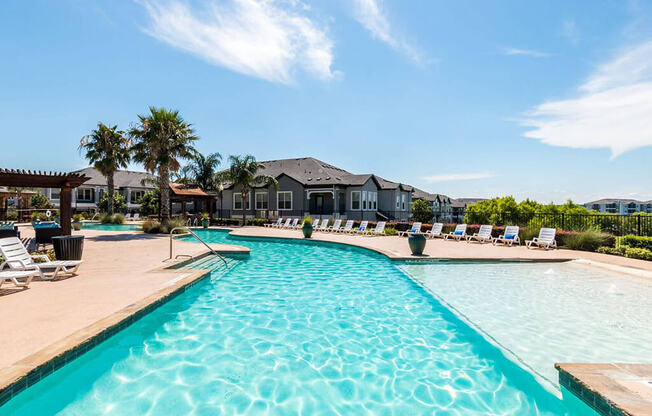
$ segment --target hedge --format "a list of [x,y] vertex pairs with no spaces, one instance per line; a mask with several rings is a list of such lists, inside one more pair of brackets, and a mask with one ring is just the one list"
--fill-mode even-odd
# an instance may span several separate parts
[[640,248],[650,250],[652,250],[652,237],[644,237],[631,235],[627,235],[619,239],[620,244],[626,246],[633,248]]

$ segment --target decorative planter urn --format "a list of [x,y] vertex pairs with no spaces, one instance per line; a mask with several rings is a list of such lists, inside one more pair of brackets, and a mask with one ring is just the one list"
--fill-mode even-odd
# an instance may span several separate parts
[[82,228],[82,223],[79,221],[73,221],[72,224],[73,229],[77,231],[81,230]]
[[422,255],[426,245],[426,239],[425,235],[421,234],[410,234],[408,238],[408,243],[411,249],[412,255],[418,256]]
[[311,225],[303,225],[302,227],[302,231],[305,238],[310,238],[313,232],[313,226]]
[[209,219],[202,219],[202,225],[204,229],[205,227],[205,229],[209,227],[210,221]]

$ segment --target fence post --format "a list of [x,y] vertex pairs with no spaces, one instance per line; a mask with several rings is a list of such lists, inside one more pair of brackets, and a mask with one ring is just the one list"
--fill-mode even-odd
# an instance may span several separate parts
[[561,215],[561,229],[564,230],[565,230],[565,215],[563,212]]
[[637,236],[641,236],[642,235],[641,230],[641,215],[638,215],[637,218]]

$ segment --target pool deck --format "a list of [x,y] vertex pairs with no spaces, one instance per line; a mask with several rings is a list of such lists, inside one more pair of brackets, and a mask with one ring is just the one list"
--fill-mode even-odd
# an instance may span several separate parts
[[[4,318],[0,326],[0,347],[3,353],[0,357],[0,397],[5,388],[25,379],[37,369],[77,347],[129,318],[166,299],[202,278],[207,272],[165,269],[175,262],[163,262],[169,256],[169,237],[162,235],[150,235],[135,231],[114,231],[84,230],[74,233],[85,235],[84,262],[76,276],[55,281],[33,281],[28,289],[14,289],[9,284],[0,288],[0,313]],[[529,250],[524,247],[507,247],[438,240],[428,240],[424,256],[416,257],[410,255],[406,237],[372,237],[315,232],[312,239],[352,245],[377,251],[394,260],[442,261],[446,260],[483,261],[499,260],[516,261],[563,261],[574,260],[643,278],[652,278],[652,262],[600,254],[567,250]],[[232,235],[245,237],[302,238],[301,230],[283,230],[258,227],[233,228]],[[202,245],[191,242],[174,241],[175,254],[201,255],[207,251]],[[219,252],[248,253],[248,248],[236,245],[210,244]],[[31,227],[21,227],[22,237],[30,237]]]

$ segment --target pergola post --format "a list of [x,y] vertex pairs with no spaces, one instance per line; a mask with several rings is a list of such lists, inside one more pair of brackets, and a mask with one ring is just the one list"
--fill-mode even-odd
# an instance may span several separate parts
[[60,225],[62,229],[62,235],[71,235],[72,204],[72,188],[68,186],[60,187]]

